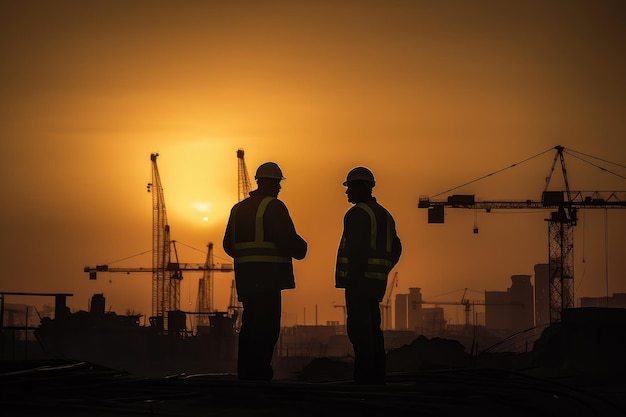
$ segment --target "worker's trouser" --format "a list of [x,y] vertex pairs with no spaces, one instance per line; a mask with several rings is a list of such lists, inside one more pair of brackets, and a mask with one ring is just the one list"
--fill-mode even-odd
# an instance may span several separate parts
[[364,296],[349,288],[345,290],[347,321],[347,333],[352,344],[355,356],[354,363],[354,379],[357,384],[384,384],[386,369],[386,355],[384,347],[384,337],[381,327],[381,317],[379,303],[377,299]]
[[238,378],[242,380],[271,380],[273,376],[273,369],[271,364],[274,352],[275,345],[278,340],[280,333],[281,305],[281,290],[269,291],[248,296],[240,300],[243,305],[242,323],[239,335],[238,352]]

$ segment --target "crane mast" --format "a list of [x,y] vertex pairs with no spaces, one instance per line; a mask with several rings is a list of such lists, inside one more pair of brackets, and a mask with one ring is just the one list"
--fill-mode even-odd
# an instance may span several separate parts
[[241,201],[249,196],[251,184],[245,162],[243,149],[237,149],[238,169],[238,201]]
[[180,310],[180,283],[182,276],[181,270],[168,270],[168,266],[171,262],[170,255],[170,227],[167,221],[167,216],[163,189],[157,163],[158,153],[152,153],[150,157],[152,168],[152,182],[148,184],[147,190],[152,193],[152,267],[153,271],[152,282],[152,315],[161,327],[167,330],[167,316],[169,311]]
[[[565,148],[561,146],[555,146],[556,151],[542,196],[541,201],[528,200],[476,201],[474,195],[451,195],[445,200],[432,200],[426,196],[420,196],[418,208],[428,208],[428,223],[444,223],[444,207],[476,209],[483,209],[489,212],[495,209],[542,209],[551,208],[555,210],[546,221],[548,225],[548,252],[549,276],[550,322],[560,322],[562,310],[574,307],[574,256],[573,229],[577,222],[577,209],[607,209],[626,208],[626,191],[570,191],[563,152]],[[565,190],[557,191],[548,191],[549,184],[558,161],[560,163],[564,182]],[[477,227],[473,230],[477,234]]]
[[206,260],[205,262],[206,268],[203,272],[203,274],[199,281],[197,307],[196,311],[198,314],[196,324],[198,326],[209,326],[210,322],[209,315],[203,313],[209,313],[215,311],[214,302],[214,275],[213,271],[214,267],[213,254],[213,244],[211,241],[208,245],[208,250]]
[[[249,196],[251,185],[244,157],[244,149],[238,149],[236,153],[238,162],[238,201],[241,201]],[[234,278],[231,284],[230,299],[228,310],[230,317],[236,317],[235,324],[235,328],[239,328],[241,324],[241,315],[243,308],[242,303],[238,300],[236,290],[236,284]]]
[[556,195],[557,211],[551,213],[550,219],[545,219],[548,223],[548,229],[549,263],[548,261],[550,306],[549,313],[551,322],[560,322],[562,310],[574,307],[574,245],[573,241],[574,233],[574,227],[577,222],[577,207],[573,204],[563,152],[564,147],[557,146],[550,173],[546,179],[546,184],[544,190],[544,196],[548,195],[548,189],[557,161],[560,162],[565,188],[565,194]]

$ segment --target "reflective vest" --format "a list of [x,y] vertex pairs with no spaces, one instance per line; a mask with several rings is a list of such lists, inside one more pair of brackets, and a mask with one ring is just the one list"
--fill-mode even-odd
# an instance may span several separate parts
[[[355,206],[367,212],[370,218],[370,249],[368,255],[365,276],[367,278],[382,280],[386,280],[390,271],[394,264],[391,259],[394,234],[394,222],[390,214],[386,211],[386,227],[379,236],[379,227],[375,213],[369,205],[365,203],[359,203]],[[337,283],[343,283],[347,282],[348,276],[348,260],[346,248],[346,237],[342,236],[337,256],[336,279]]]
[[[275,198],[267,196],[262,200],[257,209],[255,224],[254,240],[246,242],[234,242],[234,248],[237,254],[234,258],[235,264],[254,263],[291,263],[291,257],[278,254],[278,249],[275,243],[264,240],[263,218],[267,205]],[[233,237],[236,235],[233,232]]]

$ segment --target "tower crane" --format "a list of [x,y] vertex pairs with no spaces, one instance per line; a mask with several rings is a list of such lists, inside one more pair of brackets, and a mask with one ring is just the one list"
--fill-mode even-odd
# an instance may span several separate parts
[[[570,191],[564,156],[565,150],[564,146],[555,146],[555,156],[542,195],[541,201],[529,200],[511,201],[476,201],[474,195],[451,195],[445,200],[433,200],[426,196],[419,196],[418,208],[428,208],[428,223],[444,223],[444,207],[475,209],[483,209],[490,213],[493,209],[555,209],[547,220],[548,226],[548,249],[550,314],[550,322],[560,322],[563,309],[574,307],[574,288],[573,227],[578,223],[577,213],[578,209],[611,209],[626,208],[626,191]],[[549,184],[558,161],[560,163],[565,190],[557,191],[548,191]],[[536,156],[552,150],[550,149]],[[476,227],[473,232],[478,233]],[[602,167],[603,171],[610,172]]]
[[166,267],[170,262],[170,227],[168,223],[163,189],[157,164],[158,153],[152,153],[150,157],[152,168],[152,182],[148,184],[147,191],[152,193],[152,264],[153,268],[152,285],[152,316],[166,318],[169,311],[180,309],[180,282],[182,278],[182,271],[169,271]]
[[213,247],[213,243],[211,242],[207,245],[208,249],[205,263],[206,267],[203,271],[202,277],[200,278],[198,286],[198,293],[196,311],[198,315],[196,319],[196,326],[209,326],[210,322],[209,315],[204,313],[209,313],[215,311],[214,298],[214,272]]
[[126,273],[143,272],[152,272],[152,315],[149,320],[159,329],[163,331],[168,331],[168,312],[180,310],[180,285],[183,271],[209,271],[218,270],[224,272],[232,271],[232,265],[225,264],[218,268],[211,264],[179,263],[175,241],[170,239],[170,228],[167,219],[163,189],[157,164],[158,153],[152,153],[150,157],[152,168],[152,182],[147,184],[147,191],[152,193],[152,267],[110,267],[106,264],[93,267],[85,266],[83,271],[89,273],[89,279],[97,279],[97,272],[122,272]]

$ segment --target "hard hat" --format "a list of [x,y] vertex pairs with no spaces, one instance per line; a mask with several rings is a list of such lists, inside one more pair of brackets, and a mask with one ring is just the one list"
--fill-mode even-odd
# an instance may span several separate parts
[[350,181],[362,180],[370,182],[373,187],[375,185],[375,181],[373,173],[367,168],[363,167],[354,167],[347,175],[346,180],[342,185],[347,186]]
[[277,164],[273,162],[268,162],[261,164],[258,168],[256,172],[255,179],[264,178],[268,178],[282,180],[286,179],[284,178],[281,170]]

